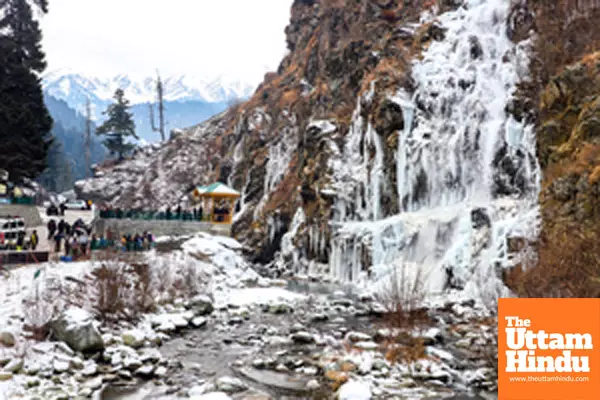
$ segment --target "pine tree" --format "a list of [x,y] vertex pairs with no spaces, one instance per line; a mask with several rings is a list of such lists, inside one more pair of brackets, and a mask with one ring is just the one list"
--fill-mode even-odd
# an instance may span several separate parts
[[[72,188],[74,179],[72,173],[72,169],[71,164],[64,153],[64,149],[60,141],[55,141],[50,148],[48,155],[48,169],[38,178],[38,182],[49,191],[58,193],[68,190]],[[55,129],[63,129],[59,124]]]
[[[33,18],[30,2],[26,0],[0,0],[0,142],[2,146],[0,153],[0,167],[9,171],[11,177],[17,181],[25,177],[32,178],[36,177],[46,168],[47,154],[52,142],[50,131],[52,127],[52,120],[44,102],[39,74],[46,68],[45,56],[41,48],[42,35],[37,22]],[[47,12],[47,0],[37,0],[33,2],[43,13]]]
[[135,148],[135,145],[126,141],[129,136],[139,139],[135,132],[135,124],[133,120],[133,115],[129,110],[129,101],[125,99],[123,89],[117,89],[114,96],[115,103],[111,104],[104,113],[108,118],[101,126],[96,129],[96,134],[107,136],[103,143],[111,155],[118,155],[118,159],[122,160],[125,155]]

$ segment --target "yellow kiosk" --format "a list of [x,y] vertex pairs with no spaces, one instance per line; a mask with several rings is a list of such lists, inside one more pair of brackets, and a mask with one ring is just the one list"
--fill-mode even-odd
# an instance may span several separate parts
[[239,192],[222,183],[218,182],[207,186],[200,186],[194,189],[192,196],[193,202],[197,205],[202,205],[203,213],[203,220],[216,224],[230,224],[232,223],[236,200],[242,195]]

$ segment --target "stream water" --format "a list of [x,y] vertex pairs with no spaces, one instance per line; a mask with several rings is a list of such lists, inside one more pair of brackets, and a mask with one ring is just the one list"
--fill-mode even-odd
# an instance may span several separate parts
[[[313,375],[300,374],[290,371],[275,371],[271,368],[254,368],[252,363],[262,359],[267,363],[287,364],[291,367],[301,364],[311,365],[322,349],[316,344],[297,344],[284,340],[290,333],[290,328],[296,326],[324,335],[340,329],[344,331],[371,325],[371,321],[366,317],[345,316],[332,320],[310,323],[310,315],[312,301],[324,303],[334,296],[350,299],[358,298],[350,286],[341,288],[337,285],[299,281],[289,281],[286,289],[307,296],[309,300],[298,304],[293,308],[293,312],[277,314],[254,309],[244,316],[244,323],[232,323],[225,314],[231,310],[216,310],[203,328],[186,331],[162,345],[159,350],[167,360],[176,360],[180,363],[179,368],[172,369],[158,386],[156,381],[133,386],[109,386],[102,393],[98,400],[113,400],[120,399],[133,400],[174,398],[176,392],[196,386],[215,378],[230,376],[240,379],[259,394],[263,393],[277,399],[304,399],[325,398],[330,394],[330,390],[308,392],[306,388],[310,379],[320,379]],[[247,398],[248,391],[237,396],[233,393],[232,398]]]

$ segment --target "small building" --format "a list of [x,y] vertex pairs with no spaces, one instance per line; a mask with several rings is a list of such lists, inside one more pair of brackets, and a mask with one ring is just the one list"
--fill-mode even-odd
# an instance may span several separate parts
[[204,213],[209,215],[209,222],[217,224],[230,224],[232,223],[236,200],[242,195],[239,192],[220,182],[205,186],[198,186],[193,190],[191,198],[194,205],[200,205],[204,211]]

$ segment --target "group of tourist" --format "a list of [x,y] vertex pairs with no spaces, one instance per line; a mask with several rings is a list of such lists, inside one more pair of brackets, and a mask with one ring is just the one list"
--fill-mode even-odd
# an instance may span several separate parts
[[145,232],[141,235],[137,234],[133,235],[122,235],[120,242],[120,249],[125,252],[150,250],[154,246],[155,242],[155,238],[150,232]]
[[[150,220],[171,220],[194,221],[210,221],[210,214],[204,212],[203,207],[197,207],[183,210],[181,206],[178,206],[174,209],[168,206],[164,211],[132,210],[125,210],[118,208],[104,208],[99,211],[100,218],[107,219],[127,219]],[[228,205],[224,204],[215,208],[214,211],[215,221],[225,221],[227,216],[231,211]]]
[[48,233],[48,240],[53,239],[55,244],[54,250],[58,255],[63,249],[65,256],[77,257],[78,256],[86,256],[88,253],[89,237],[92,228],[87,226],[81,218],[75,221],[72,226],[67,222],[61,219],[58,225],[53,218],[47,223]]
[[172,220],[195,221],[203,221],[206,216],[203,211],[202,207],[195,208],[183,211],[181,206],[179,206],[174,210],[170,207],[163,211],[143,210],[139,209],[133,210],[125,210],[118,208],[104,208],[99,211],[100,218],[107,219],[127,219],[150,220]]

